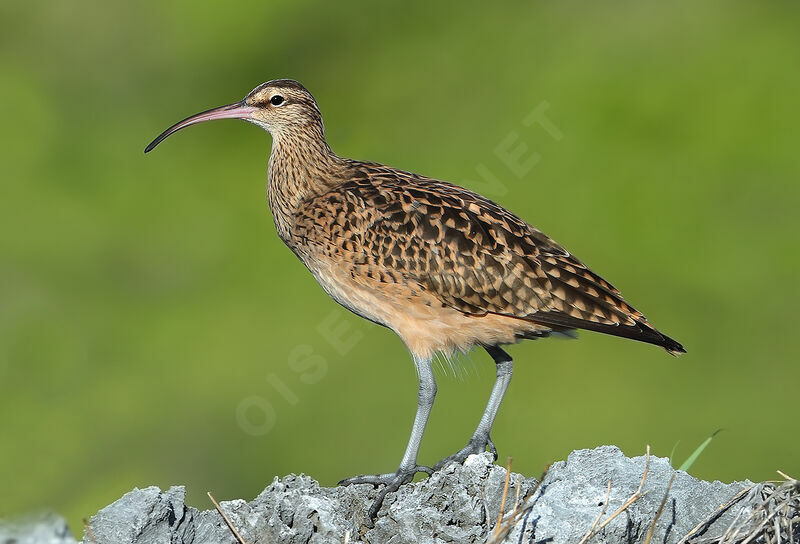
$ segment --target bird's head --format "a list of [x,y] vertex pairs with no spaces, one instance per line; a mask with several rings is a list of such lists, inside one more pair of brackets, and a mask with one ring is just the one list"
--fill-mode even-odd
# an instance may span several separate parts
[[286,79],[279,79],[264,83],[255,88],[241,101],[208,110],[189,117],[168,128],[147,146],[144,152],[149,152],[168,136],[181,129],[197,123],[211,120],[231,118],[245,120],[261,127],[268,131],[275,137],[280,137],[286,134],[296,134],[307,133],[314,137],[324,138],[324,132],[321,113],[311,93],[297,81]]

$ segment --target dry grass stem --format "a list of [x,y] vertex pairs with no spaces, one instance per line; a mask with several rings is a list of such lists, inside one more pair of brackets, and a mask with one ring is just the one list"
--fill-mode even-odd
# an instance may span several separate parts
[[234,526],[229,518],[222,509],[219,504],[215,499],[210,492],[206,492],[208,496],[232,533],[237,540],[241,544],[247,544],[246,542]]
[[608,480],[607,489],[604,501],[603,502],[603,507],[600,512],[595,519],[591,527],[578,543],[580,544],[584,544],[595,534],[594,532],[600,520],[606,512],[608,505],[610,497],[610,493],[612,481]]
[[[744,489],[738,493],[731,499],[727,502],[719,507],[707,518],[694,527],[694,528],[681,539],[678,544],[686,544],[695,534],[701,534],[707,530],[710,526],[713,523],[729,510],[733,506],[749,494],[749,493],[755,486]],[[741,515],[741,511],[734,520],[735,521]]]
[[86,536],[89,540],[95,544],[99,544],[98,543],[94,535],[90,525],[87,519],[83,517],[82,521],[83,523]]
[[505,505],[508,491],[511,471],[512,461],[512,457],[508,457],[506,465],[506,474],[503,492],[502,496],[501,503],[494,529],[493,533],[496,537],[500,529],[501,524],[505,509]]
[[520,491],[522,484],[522,479],[517,483],[516,502],[514,510],[501,522],[495,526],[495,530],[490,533],[485,544],[498,544],[502,542],[514,528],[519,520],[522,518],[534,507],[536,500],[530,500],[535,497],[546,475],[546,470],[540,477],[533,490],[522,499],[522,504],[527,505],[522,508],[518,507],[520,503],[519,498]]
[[[642,491],[649,471],[650,453],[650,446],[648,445],[646,449],[646,466],[640,483],[637,489],[617,510],[601,523],[597,525],[598,520],[602,517],[608,503],[608,498],[605,502],[603,510],[596,520],[592,527],[581,540],[578,544],[584,544],[590,540],[604,528],[609,523],[622,513],[626,511],[630,506],[643,497],[647,493]],[[609,495],[611,482],[609,480]]]
[[[680,540],[679,544],[750,544],[754,542],[768,544],[800,544],[800,482],[779,471],[786,481],[776,483],[770,482],[763,482],[744,489],[718,509]],[[730,522],[724,532],[718,536],[703,537],[710,527],[735,505],[741,502],[742,506]]]
[[662,500],[656,513],[652,523],[646,535],[645,544],[649,544],[652,538],[656,525],[656,524],[662,513],[667,500],[669,496],[669,492],[671,488],[675,478],[675,472],[673,472]]

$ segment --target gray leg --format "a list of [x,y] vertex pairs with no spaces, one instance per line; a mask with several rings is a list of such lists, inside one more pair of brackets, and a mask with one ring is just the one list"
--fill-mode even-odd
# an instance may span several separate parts
[[490,432],[499,408],[511,378],[513,367],[512,359],[504,350],[497,346],[485,346],[486,350],[496,363],[496,379],[486,407],[479,423],[468,444],[456,453],[440,461],[434,467],[436,471],[453,462],[462,463],[469,455],[484,452],[488,446],[495,459],[497,458],[497,451],[490,438]]
[[417,359],[415,356],[414,360],[419,379],[418,400],[418,405],[409,441],[400,465],[400,469],[409,469],[416,468],[417,455],[437,391],[437,387],[434,376],[430,359]]
[[414,361],[419,378],[418,405],[409,441],[397,472],[377,475],[364,475],[346,479],[338,483],[342,485],[346,485],[366,483],[376,485],[385,484],[385,487],[381,490],[370,508],[369,515],[370,519],[375,518],[387,493],[395,491],[402,485],[411,481],[417,472],[433,473],[430,467],[417,465],[417,456],[437,390],[430,359],[422,359],[415,356]]

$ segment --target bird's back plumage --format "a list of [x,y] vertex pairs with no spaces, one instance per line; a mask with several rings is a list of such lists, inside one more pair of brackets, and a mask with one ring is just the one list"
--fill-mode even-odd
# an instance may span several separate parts
[[351,277],[364,274],[375,285],[408,291],[431,307],[430,297],[439,303],[442,312],[458,312],[467,317],[503,316],[517,321],[516,337],[542,336],[552,331],[586,329],[652,343],[675,353],[684,351],[681,345],[655,330],[642,314],[625,302],[619,291],[546,235],[492,201],[458,186],[373,163],[349,161],[349,167],[341,170],[342,179],[328,191],[312,197],[300,205],[293,233],[297,243],[312,248],[311,252],[339,262],[341,269],[350,268]]

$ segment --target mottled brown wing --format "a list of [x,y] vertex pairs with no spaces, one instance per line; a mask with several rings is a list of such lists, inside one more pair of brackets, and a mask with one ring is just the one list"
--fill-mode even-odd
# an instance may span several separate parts
[[681,347],[650,327],[642,314],[627,304],[613,286],[592,272],[577,259],[547,236],[491,201],[457,186],[384,167],[370,165],[356,172],[354,179],[322,198],[341,200],[350,219],[336,235],[343,246],[363,248],[366,261],[397,276],[412,278],[432,292],[446,305],[471,315],[493,313],[521,318],[552,326],[556,330],[582,328],[641,340],[676,350]]

